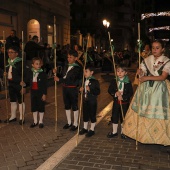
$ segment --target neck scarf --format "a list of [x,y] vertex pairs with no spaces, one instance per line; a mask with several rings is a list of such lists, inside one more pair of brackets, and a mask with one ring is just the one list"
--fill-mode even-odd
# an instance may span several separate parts
[[73,64],[68,64],[68,66],[80,66],[76,63],[71,63]]
[[93,76],[89,76],[91,77],[87,77],[86,80],[95,79],[95,77]]
[[127,75],[125,75],[122,81],[118,76],[117,79],[119,83],[120,81],[119,88],[118,86],[119,90],[122,89],[122,83],[129,83],[129,79]]
[[22,58],[16,57],[13,61],[13,63],[9,57],[8,60],[8,65],[6,67],[12,66],[12,67],[16,68],[15,64],[18,62],[19,62],[23,59]]
[[31,69],[33,73],[34,78],[37,72],[38,73],[43,72],[43,70],[41,68],[37,70],[36,70],[33,68]]

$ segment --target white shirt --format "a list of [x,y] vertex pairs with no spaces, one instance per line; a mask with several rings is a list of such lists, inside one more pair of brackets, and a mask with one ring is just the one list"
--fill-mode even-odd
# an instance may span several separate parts
[[69,66],[67,70],[66,74],[63,78],[65,79],[67,77],[67,73],[73,68],[73,66]]
[[88,86],[89,82],[90,81],[86,79],[85,84],[85,99],[87,96],[87,91],[86,86]]
[[[37,78],[39,74],[38,71],[36,74],[34,71],[33,76],[33,82],[37,82]],[[35,75],[34,76],[34,74],[35,74]]]
[[[8,79],[12,79],[12,66],[10,64],[8,72]],[[12,63],[14,60],[11,60]]]

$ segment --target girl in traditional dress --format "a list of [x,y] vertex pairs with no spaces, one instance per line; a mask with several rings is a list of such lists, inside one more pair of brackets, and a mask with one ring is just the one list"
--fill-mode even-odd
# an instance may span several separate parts
[[151,55],[143,60],[137,72],[139,76],[140,85],[137,90],[131,102],[131,104],[125,118],[124,124],[123,133],[129,137],[134,139],[142,143],[167,145],[170,145],[170,83],[168,79],[168,75],[170,74],[170,59],[163,55],[164,50],[164,46],[162,40],[157,40],[152,43],[152,55]]

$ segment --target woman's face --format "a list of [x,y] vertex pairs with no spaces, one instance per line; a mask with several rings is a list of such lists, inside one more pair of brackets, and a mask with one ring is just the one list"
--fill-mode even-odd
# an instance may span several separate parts
[[163,46],[158,42],[153,42],[152,45],[152,54],[156,57],[157,57],[161,56],[164,50],[165,49],[161,47]]

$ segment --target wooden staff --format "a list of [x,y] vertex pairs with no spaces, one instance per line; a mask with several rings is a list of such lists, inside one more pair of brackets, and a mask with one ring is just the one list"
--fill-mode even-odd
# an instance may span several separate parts
[[[6,65],[6,42],[5,37],[5,33],[3,30],[3,38],[4,52],[4,71],[6,75],[4,77],[5,91],[5,97],[6,101],[5,99],[6,103],[5,101],[6,106],[6,110],[7,120],[9,119],[9,115],[8,104],[8,100],[7,102],[8,98],[7,84],[7,80]],[[8,120],[7,123],[9,123]]]
[[[56,52],[56,18],[54,15],[54,45],[53,43],[54,47],[54,67],[56,70],[56,59],[57,61]],[[57,116],[58,112],[57,111],[57,102],[58,104],[57,99],[57,81],[55,81],[55,132],[57,132]],[[56,75],[58,73],[55,73],[55,77]]]
[[[22,74],[21,81],[24,82],[24,39],[23,30],[22,32]],[[23,89],[24,89],[22,84],[22,94],[21,92],[22,96],[22,129],[23,131],[24,118],[23,105],[24,98]]]
[[[81,92],[80,101],[80,107],[79,112],[80,112],[79,114],[78,125],[77,138],[76,143],[76,147],[78,145],[78,141],[80,128],[80,123],[82,111],[82,106],[83,96],[83,92]],[[84,56],[85,54],[84,58],[84,62],[83,73],[82,82],[82,86],[80,87],[84,88],[84,74],[86,66],[87,58],[88,43],[89,41],[89,34],[87,37],[87,41],[86,50]]]
[[[138,150],[138,133],[139,119],[140,106],[139,101],[140,101],[139,97],[140,91],[140,82],[139,80],[138,87],[138,94],[137,92],[138,96],[138,107],[137,122],[136,137],[136,150]],[[138,44],[139,48],[138,46],[138,51],[139,57],[138,55],[139,60],[138,58],[139,62],[138,64],[139,66],[139,70],[140,68],[140,64],[141,60],[140,62],[141,58],[140,59],[141,54],[140,47],[141,47],[140,34],[140,23],[138,23]]]
[[[111,54],[113,62],[114,69],[115,77],[116,81],[117,89],[119,89],[118,86],[118,82],[116,74],[116,70],[114,58],[113,52],[114,54],[113,49],[111,42],[110,32],[108,30],[109,42],[110,42]],[[122,101],[120,101],[121,115],[122,113],[123,123],[124,121],[124,117],[122,105]]]

